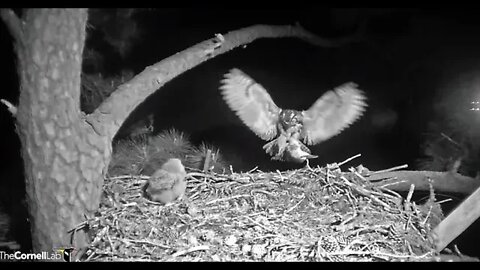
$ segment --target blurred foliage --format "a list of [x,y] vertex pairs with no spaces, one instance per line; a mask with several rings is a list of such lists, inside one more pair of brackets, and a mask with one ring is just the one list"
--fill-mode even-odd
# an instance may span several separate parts
[[175,129],[168,129],[154,136],[142,135],[119,140],[114,145],[112,160],[109,167],[109,176],[128,175],[151,175],[158,169],[170,158],[176,158],[180,159],[185,167],[203,170],[204,163],[209,149],[211,153],[211,159],[209,169],[218,172],[223,172],[223,170],[228,168],[227,163],[223,158],[218,148],[206,144],[202,144],[198,147],[193,146],[187,135]]
[[448,84],[447,84],[438,91],[436,99],[433,99],[435,114],[428,127],[430,131],[422,148],[424,157],[418,160],[418,169],[438,171],[454,170],[464,175],[475,177],[480,173],[480,113],[471,109],[472,102],[475,101],[480,94],[476,87],[480,84],[480,78],[477,70],[462,75]]
[[[109,45],[123,58],[127,57],[135,43],[142,38],[144,32],[139,26],[137,20],[138,16],[142,16],[142,12],[148,11],[148,9],[130,8],[104,9],[93,9],[89,9],[89,18],[88,25],[89,35],[96,44],[103,42]],[[87,46],[89,41],[87,36]]]
[[229,165],[225,161],[224,157],[220,151],[220,149],[210,144],[202,142],[199,146],[194,149],[193,152],[186,156],[186,163],[191,165],[190,167],[199,169],[203,169],[204,164],[209,150],[210,152],[210,158],[209,165],[207,169],[219,173],[225,173],[229,171]]
[[81,94],[81,107],[84,112],[88,114],[94,111],[112,92],[116,90],[118,86],[132,79],[134,75],[132,71],[128,70],[124,70],[121,74],[109,77],[105,77],[100,73],[94,74],[90,74],[82,73]]

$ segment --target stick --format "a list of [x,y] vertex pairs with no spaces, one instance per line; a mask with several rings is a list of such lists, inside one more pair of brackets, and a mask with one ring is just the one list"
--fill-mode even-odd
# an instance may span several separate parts
[[446,246],[466,229],[480,216],[480,188],[477,188],[475,192],[473,193],[452,212],[434,229],[433,234],[435,240],[436,246],[436,250],[439,251],[443,250]]
[[172,254],[173,257],[176,257],[184,255],[188,253],[194,252],[196,251],[209,250],[209,246],[207,245],[203,245],[194,247],[191,248],[186,250],[175,252],[177,253]]
[[303,196],[303,198],[297,203],[292,207],[286,211],[285,210],[285,214],[289,213],[290,212],[296,208],[302,201],[303,203],[303,201],[306,197],[307,196]]
[[408,164],[406,164],[398,166],[383,170],[372,172],[369,176],[376,174],[388,172],[396,170],[403,169],[408,167]]
[[207,152],[203,168],[203,172],[207,172],[208,171],[211,159],[211,149],[208,149]]
[[20,43],[18,44],[23,44],[24,40],[23,25],[23,21],[15,14],[13,10],[9,9],[1,9],[0,12],[0,16],[8,27],[9,31],[14,38],[16,42]]
[[[158,243],[153,242],[148,240],[142,240],[126,239],[122,239],[125,241],[136,243],[147,244],[166,249],[171,249],[171,247],[169,246]],[[120,240],[119,238],[118,240]]]
[[209,205],[217,202],[229,200],[243,197],[251,197],[251,195],[247,195],[243,194],[245,195],[238,195],[226,198],[217,199],[207,202],[206,205]]
[[340,166],[356,158],[361,156],[361,154],[358,154],[354,156],[349,158],[342,162],[338,163],[338,166]]

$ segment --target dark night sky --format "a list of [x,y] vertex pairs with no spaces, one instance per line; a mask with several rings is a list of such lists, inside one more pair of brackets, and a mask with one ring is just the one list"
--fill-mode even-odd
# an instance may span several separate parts
[[[162,90],[149,97],[139,108],[135,118],[141,118],[150,113],[154,114],[156,131],[174,127],[191,135],[195,142],[206,141],[219,146],[226,159],[236,163],[238,169],[246,170],[258,165],[263,169],[281,169],[296,168],[300,165],[270,161],[260,147],[265,143],[245,127],[226,106],[219,94],[219,82],[225,72],[234,67],[240,68],[265,87],[280,107],[296,109],[306,109],[327,90],[349,81],[356,82],[367,95],[369,107],[367,113],[357,122],[338,136],[311,148],[313,153],[320,156],[312,165],[339,162],[360,152],[362,157],[351,162],[352,167],[361,164],[373,170],[383,169],[407,163],[413,168],[429,125],[440,115],[458,113],[470,121],[467,125],[480,127],[480,121],[472,122],[467,106],[471,100],[480,100],[480,29],[479,9],[454,10],[396,9],[330,9],[313,8],[294,10],[161,9],[144,12],[135,17],[140,34],[125,57],[121,57],[99,36],[92,34],[87,44],[105,54],[105,73],[114,73],[128,68],[137,73],[164,58],[220,33],[256,24],[292,24],[298,22],[307,29],[322,37],[337,37],[354,33],[362,22],[366,22],[361,41],[334,48],[316,47],[296,39],[268,39],[255,41],[243,49],[237,49],[208,61],[166,84]],[[0,122],[3,138],[0,142],[0,178],[21,180],[21,161],[18,141],[10,115],[3,106],[0,110]],[[2,65],[8,69],[2,75],[3,83],[0,97],[16,103],[18,99],[18,86],[10,36],[2,22],[0,26],[0,36]],[[108,17],[100,11],[90,17],[90,22],[95,28]],[[106,30],[113,31],[120,26],[114,23],[105,23]],[[0,196],[14,196],[7,191]]]

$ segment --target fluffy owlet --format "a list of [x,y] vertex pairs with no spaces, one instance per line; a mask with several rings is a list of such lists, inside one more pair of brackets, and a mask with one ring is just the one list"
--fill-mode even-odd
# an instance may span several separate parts
[[272,156],[272,159],[297,161],[302,162],[307,159],[317,157],[310,154],[310,150],[303,144],[314,145],[326,140],[338,134],[362,116],[367,106],[363,92],[358,89],[355,83],[347,83],[327,92],[315,101],[308,110],[301,111],[290,109],[279,108],[272,99],[267,90],[239,69],[233,69],[225,75],[220,88],[224,100],[243,122],[247,126],[257,135],[264,140],[270,142],[264,145],[265,151]]
[[186,183],[185,179],[187,174],[183,165],[179,159],[173,158],[168,160],[165,164],[152,175],[148,181],[145,187],[145,193],[150,200],[160,202],[164,204],[170,203],[184,195],[186,188]]

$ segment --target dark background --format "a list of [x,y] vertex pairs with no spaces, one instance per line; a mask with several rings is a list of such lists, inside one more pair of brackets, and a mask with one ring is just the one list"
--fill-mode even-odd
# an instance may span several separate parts
[[[223,75],[234,67],[241,69],[266,88],[279,107],[305,110],[328,89],[353,80],[366,94],[369,106],[366,115],[339,135],[310,149],[320,157],[310,165],[339,162],[361,152],[362,157],[350,162],[351,167],[361,164],[374,171],[404,164],[415,170],[417,160],[423,157],[422,145],[432,126],[446,115],[457,115],[456,121],[476,130],[480,129],[480,115],[469,110],[471,101],[480,100],[480,24],[480,9],[416,9],[372,8],[338,9],[313,7],[306,9],[281,10],[269,9],[252,10],[246,9],[151,9],[139,11],[130,16],[116,10],[90,10],[88,34],[86,48],[101,54],[101,64],[84,72],[100,72],[106,76],[114,76],[128,69],[137,74],[146,67],[202,41],[213,37],[215,33],[223,33],[255,24],[291,24],[298,22],[306,29],[322,37],[333,39],[361,33],[357,41],[333,48],[314,46],[297,39],[262,39],[210,60],[176,78],[146,100],[132,116],[133,122],[153,113],[156,133],[174,127],[190,135],[194,143],[206,141],[219,147],[227,161],[231,162],[237,170],[248,170],[256,166],[263,170],[298,168],[302,165],[271,161],[261,148],[264,142],[242,124],[221,99],[218,88]],[[2,133],[0,144],[0,176],[2,180],[1,195],[10,212],[23,211],[17,194],[23,194],[23,183],[19,141],[14,131],[14,122],[5,107],[0,107],[0,126]],[[2,22],[0,28],[1,57],[4,70],[0,97],[16,103],[18,99],[18,82],[11,38]],[[478,231],[464,233],[463,238],[478,241]],[[480,256],[476,247],[464,246],[468,253]]]

